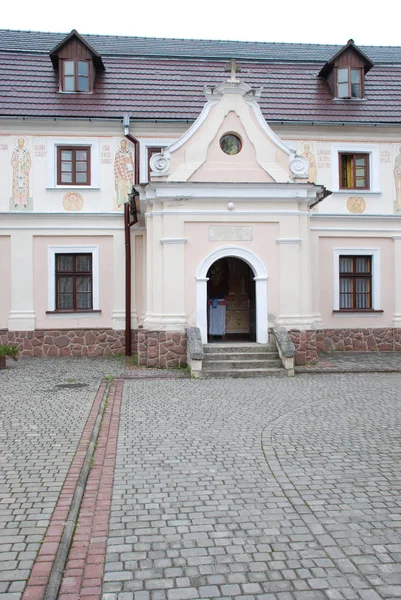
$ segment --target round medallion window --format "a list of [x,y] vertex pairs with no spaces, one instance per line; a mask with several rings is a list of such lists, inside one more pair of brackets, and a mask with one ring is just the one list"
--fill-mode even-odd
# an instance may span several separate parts
[[231,155],[236,155],[241,151],[242,145],[241,139],[235,134],[230,133],[222,136],[220,140],[220,146],[224,153]]

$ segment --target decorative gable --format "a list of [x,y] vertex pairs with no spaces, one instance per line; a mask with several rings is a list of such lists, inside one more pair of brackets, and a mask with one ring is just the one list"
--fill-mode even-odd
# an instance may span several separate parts
[[258,102],[262,89],[253,89],[238,80],[233,72],[230,78],[220,86],[204,88],[207,101],[199,117],[185,134],[176,142],[158,154],[153,155],[150,162],[151,170],[151,180],[178,182],[292,182],[298,179],[307,179],[307,162],[304,157],[296,155],[295,151],[287,146],[269,127],[263,117]]
[[59,92],[75,92],[88,93],[93,91],[96,73],[105,70],[101,56],[94,50],[76,30],[72,30],[51,52],[50,55],[54,68],[59,70]]
[[374,66],[370,59],[354,44],[354,40],[350,39],[345,46],[328,61],[321,70],[319,75],[327,80],[334,97],[339,99],[364,98],[364,75]]

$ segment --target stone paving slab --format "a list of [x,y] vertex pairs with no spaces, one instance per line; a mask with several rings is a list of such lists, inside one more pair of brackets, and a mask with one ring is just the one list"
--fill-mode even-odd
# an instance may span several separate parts
[[295,366],[295,373],[315,373],[336,372],[340,373],[371,372],[401,372],[401,352],[335,352],[327,353],[319,352],[318,361],[315,365]]
[[[8,369],[0,371],[0,599],[19,600],[23,592],[77,447],[95,395],[102,377],[112,377],[124,370],[124,362],[114,359],[83,359],[65,358],[59,359],[25,358],[15,363],[11,362]],[[60,384],[72,385],[83,382],[87,387],[56,387]]]
[[377,374],[307,375],[285,379],[142,381],[125,381],[103,589],[103,600],[183,600],[195,598],[257,600],[321,600],[401,598],[401,393],[401,374]]

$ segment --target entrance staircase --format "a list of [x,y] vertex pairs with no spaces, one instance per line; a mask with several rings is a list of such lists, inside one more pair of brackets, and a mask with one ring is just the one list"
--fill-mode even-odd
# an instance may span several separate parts
[[283,367],[275,343],[262,344],[252,343],[211,343],[203,346],[204,354],[204,358],[202,368],[202,377],[207,378],[228,378],[280,376],[286,377],[288,373]]

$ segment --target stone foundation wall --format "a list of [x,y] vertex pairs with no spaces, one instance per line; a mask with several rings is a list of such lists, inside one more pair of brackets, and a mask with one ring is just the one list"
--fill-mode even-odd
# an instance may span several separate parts
[[373,351],[377,352],[390,351],[401,351],[401,329],[391,328],[382,328],[350,329],[345,328],[341,329],[332,329],[310,330],[303,331],[299,330],[291,330],[290,335],[296,349],[296,365],[311,364],[317,361],[318,351],[330,352],[335,351],[345,351],[356,352]]
[[[8,343],[18,346],[21,357],[53,357],[76,356],[108,356],[119,353],[124,354],[125,338],[125,332],[109,329],[67,329],[63,330],[51,330],[17,331],[0,330],[0,344]],[[137,345],[137,331],[132,331],[132,346],[135,353]]]
[[184,367],[187,363],[187,337],[185,332],[173,332],[140,330],[140,328],[137,333],[137,349],[139,365],[150,367]]

